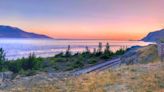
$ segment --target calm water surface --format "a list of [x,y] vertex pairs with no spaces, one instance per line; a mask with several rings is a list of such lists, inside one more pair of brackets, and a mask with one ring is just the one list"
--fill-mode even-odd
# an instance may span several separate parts
[[144,46],[152,43],[147,42],[137,41],[120,41],[102,40],[57,40],[37,39],[0,39],[0,48],[2,48],[4,49],[6,53],[6,57],[9,59],[15,59],[23,57],[27,57],[29,54],[34,52],[37,56],[46,57],[53,56],[58,53],[67,51],[66,50],[68,45],[71,45],[71,49],[72,53],[79,52],[80,52],[84,51],[86,46],[88,46],[91,51],[93,51],[93,48],[97,48],[99,42],[102,42],[104,47],[108,41],[111,47],[110,49],[113,51],[115,51],[123,47],[129,47],[137,45]]

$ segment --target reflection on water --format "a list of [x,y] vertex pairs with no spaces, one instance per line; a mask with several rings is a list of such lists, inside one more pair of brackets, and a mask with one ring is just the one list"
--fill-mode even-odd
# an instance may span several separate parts
[[106,43],[109,42],[112,51],[115,51],[119,49],[123,46],[126,47],[126,46],[129,47],[136,45],[144,46],[150,44],[152,44],[151,43],[139,41],[120,41],[102,40],[58,40],[38,39],[0,39],[0,47],[4,49],[6,53],[6,57],[9,59],[14,59],[24,57],[26,57],[30,54],[28,53],[33,53],[33,52],[38,56],[44,57],[53,56],[56,54],[66,50],[68,45],[71,45],[71,50],[73,53],[76,52],[81,52],[85,50],[85,46],[88,46],[92,52],[93,48],[97,48],[99,42],[102,42],[104,47],[105,47]]

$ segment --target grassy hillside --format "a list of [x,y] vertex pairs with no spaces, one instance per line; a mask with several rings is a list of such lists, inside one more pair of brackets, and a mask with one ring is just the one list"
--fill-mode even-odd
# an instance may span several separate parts
[[144,65],[138,64],[140,65],[123,66],[118,69],[114,70],[109,70],[82,75],[78,77],[64,78],[63,79],[61,78],[51,81],[51,83],[47,83],[33,86],[28,89],[27,88],[29,87],[22,87],[22,86],[12,89],[12,91],[19,92],[27,92],[27,90],[29,91],[32,92],[164,92],[164,63],[159,63],[153,63]]
[[160,57],[159,59],[158,54],[157,45],[148,45],[150,46],[146,46],[144,47],[139,49],[138,51],[140,55],[139,56],[140,60],[141,58],[140,63],[147,63],[152,62],[159,61]]
[[151,44],[153,45],[149,45],[138,49],[132,50],[129,51],[125,53],[126,54],[122,56],[122,63],[130,65],[128,64],[146,64],[152,62],[160,61],[160,59],[158,55],[157,45]]

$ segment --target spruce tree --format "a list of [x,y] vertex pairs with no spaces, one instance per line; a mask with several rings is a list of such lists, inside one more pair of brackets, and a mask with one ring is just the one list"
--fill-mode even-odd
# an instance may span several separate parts
[[98,53],[102,53],[102,44],[103,43],[99,42],[98,49]]
[[4,62],[6,61],[5,58],[5,53],[3,49],[1,47],[0,49],[0,71],[2,71],[4,67]]
[[71,55],[70,49],[71,47],[72,46],[68,45],[65,55],[66,57],[70,57]]

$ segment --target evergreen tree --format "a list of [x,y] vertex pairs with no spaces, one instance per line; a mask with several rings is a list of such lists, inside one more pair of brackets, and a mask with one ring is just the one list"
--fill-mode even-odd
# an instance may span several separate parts
[[102,44],[103,43],[99,42],[98,49],[98,53],[102,53]]
[[125,50],[123,48],[119,48],[121,49],[117,50],[115,54],[117,55],[121,55],[125,53]]
[[22,66],[24,70],[31,70],[35,67],[36,63],[36,57],[34,53],[32,54],[30,54],[28,58],[23,60],[22,58],[23,61]]
[[86,51],[82,52],[82,57],[83,55],[86,59],[90,57],[91,55],[90,51],[87,45],[85,48],[85,50]]
[[5,54],[3,49],[1,47],[0,50],[0,62],[4,62],[5,60]]
[[5,59],[5,53],[3,49],[1,47],[0,49],[0,71],[2,71],[4,67],[4,64],[6,60]]
[[113,56],[113,52],[110,50],[110,46],[108,42],[106,45],[106,46],[105,50],[102,56],[100,57],[103,59],[108,59],[112,57]]
[[103,52],[102,51],[102,44],[103,43],[99,42],[98,49],[95,55],[97,57],[101,56]]
[[87,45],[86,47],[86,54],[90,54],[90,51]]
[[93,49],[93,54],[96,54],[97,50],[96,52],[96,48]]
[[106,45],[105,52],[103,53],[109,53],[110,51],[110,46],[108,42]]
[[66,57],[70,57],[71,55],[70,48],[71,48],[69,44],[68,46],[65,54]]

